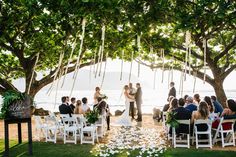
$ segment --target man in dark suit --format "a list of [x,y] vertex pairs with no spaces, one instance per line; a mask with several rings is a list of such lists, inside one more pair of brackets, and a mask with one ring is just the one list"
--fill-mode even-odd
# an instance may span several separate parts
[[70,109],[71,107],[72,113],[74,113],[75,106],[76,102],[76,98],[72,97],[71,100]]
[[[182,98],[180,98],[179,101],[179,107],[172,112],[175,112],[176,114],[174,116],[176,120],[186,120],[191,119],[191,112],[189,110],[184,108],[185,102],[186,101]],[[176,133],[178,134],[179,133],[189,133],[189,127],[188,125],[180,124],[179,128],[176,129]]]
[[169,91],[167,100],[168,100],[170,96],[176,97],[176,90],[174,86],[175,85],[174,82],[170,82],[170,90]]
[[137,107],[138,113],[137,112],[138,116],[136,121],[141,122],[142,120],[142,113],[141,109],[142,99],[142,92],[141,88],[140,83],[136,83],[136,86],[137,90],[135,95],[135,99]]
[[70,107],[67,102],[67,99],[64,95],[61,99],[62,103],[59,107],[59,110],[60,114],[69,114],[71,117],[72,111]]

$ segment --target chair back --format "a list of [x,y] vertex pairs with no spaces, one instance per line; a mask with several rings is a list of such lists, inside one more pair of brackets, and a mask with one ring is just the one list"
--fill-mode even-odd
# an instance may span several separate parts
[[200,119],[196,120],[194,120],[194,128],[196,131],[200,131],[197,126],[203,124],[207,125],[208,129],[207,127],[207,131],[211,130],[212,125],[212,121],[209,119],[204,119],[206,120]]

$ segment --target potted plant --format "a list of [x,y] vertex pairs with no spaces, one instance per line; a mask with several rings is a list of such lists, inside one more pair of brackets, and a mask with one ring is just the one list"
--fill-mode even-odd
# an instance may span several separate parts
[[99,113],[97,109],[95,109],[91,111],[86,114],[86,118],[88,122],[88,123],[93,124],[97,121],[98,121],[99,117]]
[[179,127],[179,123],[175,118],[175,116],[176,112],[169,112],[168,111],[167,116],[166,124],[170,125],[170,127],[177,128]]
[[31,112],[32,102],[33,102],[29,95],[17,91],[9,90],[2,94],[3,101],[0,116],[1,119],[11,119],[26,118],[30,118],[31,116]]

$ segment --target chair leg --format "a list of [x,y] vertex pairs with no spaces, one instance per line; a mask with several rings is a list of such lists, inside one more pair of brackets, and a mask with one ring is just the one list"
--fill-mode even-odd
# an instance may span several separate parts
[[196,147],[198,150],[198,134],[195,134],[196,138]]
[[210,149],[211,147],[212,149],[212,139],[211,134],[208,134],[209,138]]
[[187,134],[187,140],[188,148],[190,148],[190,136],[191,135]]
[[233,146],[235,146],[235,135],[233,130],[232,134]]
[[222,147],[226,146],[225,145],[224,139],[224,135],[222,131],[221,130],[221,135]]

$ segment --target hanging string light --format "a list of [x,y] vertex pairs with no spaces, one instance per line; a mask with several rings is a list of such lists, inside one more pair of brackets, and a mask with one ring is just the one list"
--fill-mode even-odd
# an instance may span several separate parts
[[185,57],[185,61],[184,76],[184,80],[186,80],[186,76],[188,63],[189,56],[189,52],[191,41],[191,33],[188,31],[186,31],[185,40],[186,53]]
[[37,52],[36,59],[33,69],[30,81],[29,86],[27,92],[28,95],[30,92],[31,87],[34,75],[35,71],[35,69],[37,65],[39,58],[39,53],[38,54]]
[[101,53],[100,64],[99,75],[97,76],[101,76],[102,64],[104,53],[104,48],[105,34],[105,25],[103,25],[102,28],[102,34],[101,41],[102,39]]
[[207,41],[204,37],[203,41],[204,55],[204,77],[203,81],[204,79],[203,83],[205,84],[206,76],[206,55],[207,45]]
[[154,69],[154,74],[153,87],[154,91],[156,88],[156,78],[157,72],[157,68]]
[[122,57],[121,62],[121,67],[120,80],[122,80],[123,74],[123,70],[124,56],[124,50],[122,50],[122,52],[121,56],[122,54],[121,59]]
[[162,84],[164,80],[164,78],[165,64],[165,60],[164,49],[161,49],[162,65]]
[[95,75],[96,71],[95,73],[96,65],[95,67],[96,63],[96,50],[95,50],[93,64],[93,73],[95,77]]

